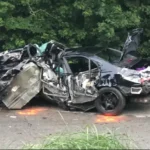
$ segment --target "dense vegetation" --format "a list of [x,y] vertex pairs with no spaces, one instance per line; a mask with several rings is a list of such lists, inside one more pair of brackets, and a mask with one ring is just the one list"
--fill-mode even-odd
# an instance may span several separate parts
[[125,39],[129,30],[138,27],[144,28],[144,34],[142,47],[140,51],[143,55],[150,55],[150,13],[150,0],[84,0],[20,0],[0,0],[0,49],[2,50],[16,48],[23,46],[28,43],[35,43],[40,44],[48,41],[52,39],[57,40],[71,46],[86,45],[99,45],[103,47],[119,47]]

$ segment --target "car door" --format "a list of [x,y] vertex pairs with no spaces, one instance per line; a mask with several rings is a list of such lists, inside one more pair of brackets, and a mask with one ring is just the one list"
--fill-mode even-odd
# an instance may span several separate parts
[[96,64],[93,63],[95,62],[91,62],[91,60],[85,57],[79,56],[73,56],[71,57],[65,57],[66,63],[67,63],[67,67],[70,69],[71,73],[71,74],[67,76],[68,85],[69,89],[70,96],[71,98],[71,102],[75,104],[79,104],[93,101],[98,95],[98,93],[96,89],[94,84],[95,78],[99,71],[98,70]]

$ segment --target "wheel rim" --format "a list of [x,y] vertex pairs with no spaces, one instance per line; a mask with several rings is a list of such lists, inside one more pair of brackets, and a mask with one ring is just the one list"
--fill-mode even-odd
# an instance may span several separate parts
[[118,105],[119,101],[119,99],[115,93],[113,92],[106,92],[101,95],[100,96],[100,102],[99,100],[100,104],[105,111],[111,111],[115,109]]

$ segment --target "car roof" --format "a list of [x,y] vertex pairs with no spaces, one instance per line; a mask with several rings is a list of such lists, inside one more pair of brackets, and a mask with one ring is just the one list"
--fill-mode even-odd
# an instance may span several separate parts
[[74,56],[72,55],[81,56],[90,57],[95,56],[95,54],[103,50],[102,49],[101,47],[92,46],[90,47],[85,47],[71,48],[64,50],[66,51],[66,55],[64,56],[72,56],[70,55]]
[[86,52],[82,52],[74,51],[76,52],[69,51],[71,52],[67,52],[65,55],[66,57],[69,56],[80,56],[91,57],[96,55]]
[[[66,52],[65,56],[71,56],[69,57],[76,56],[81,56],[86,57],[93,61],[94,61],[102,67],[100,68],[104,70],[102,71],[112,71],[112,72],[119,68],[120,67],[118,67],[115,65],[96,55],[97,54],[88,53],[90,52],[85,52],[86,49],[89,49],[93,47],[89,47],[87,48],[78,48],[68,49]],[[95,50],[101,48],[99,47],[95,47],[94,46]],[[69,51],[72,50],[74,51]]]
[[71,48],[67,48],[66,51],[72,51],[85,52],[89,52],[93,53],[93,51],[96,52],[94,51],[98,52],[101,48],[102,50],[102,47],[93,46],[89,46],[87,47],[81,47]]

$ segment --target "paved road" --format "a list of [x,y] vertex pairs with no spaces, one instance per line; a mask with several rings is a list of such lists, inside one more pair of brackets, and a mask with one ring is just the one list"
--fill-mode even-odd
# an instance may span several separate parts
[[0,128],[0,149],[6,149],[20,148],[26,143],[37,143],[46,136],[56,133],[60,132],[73,131],[83,130],[87,125],[96,126],[100,133],[108,132],[108,129],[114,132],[114,131],[120,134],[126,134],[132,139],[133,139],[135,144],[140,148],[150,148],[150,143],[149,145],[150,137],[149,135],[150,131],[150,104],[131,104],[127,107],[122,115],[118,117],[111,118],[98,115],[94,112],[83,113],[81,112],[72,112],[64,111],[56,107],[52,106],[46,104],[46,106],[41,105],[35,106],[32,104],[26,108],[20,111],[20,110],[14,111],[1,108],[0,115],[0,121],[1,119]]

